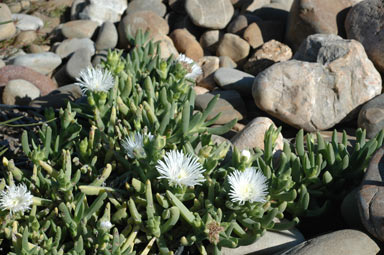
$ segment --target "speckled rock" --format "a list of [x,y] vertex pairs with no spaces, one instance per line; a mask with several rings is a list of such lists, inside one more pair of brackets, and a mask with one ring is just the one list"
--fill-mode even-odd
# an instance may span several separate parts
[[46,52],[42,53],[28,54],[15,57],[11,62],[12,65],[15,65],[28,67],[36,71],[45,75],[51,73],[54,69],[60,65],[62,61],[60,57],[56,54],[51,52]]
[[28,81],[33,84],[40,89],[42,97],[57,88],[57,84],[56,84],[48,77],[44,75],[29,68],[21,66],[7,65],[7,66],[0,68],[0,87],[6,85],[10,80],[21,79]]
[[75,21],[70,21],[63,24],[62,23],[61,30],[62,34],[67,38],[91,38],[99,24],[98,22],[90,20],[73,20]]
[[233,61],[238,62],[244,60],[248,55],[250,50],[250,46],[247,42],[237,35],[228,33],[226,33],[223,37],[221,41],[219,43],[216,53],[217,56],[229,56]]
[[[14,23],[13,22],[9,22],[11,23],[8,23],[0,25],[0,41],[8,39],[12,37],[16,32],[16,27]],[[6,4],[2,3],[0,3],[0,22],[4,22],[12,20],[11,12]]]
[[234,9],[230,1],[231,0],[212,0],[208,1],[204,0],[186,0],[185,9],[192,21],[196,26],[212,29],[222,29],[228,24],[232,17],[234,13]]
[[344,40],[338,36],[317,34],[308,37],[295,55],[293,60],[277,63],[257,75],[253,85],[253,95],[256,105],[273,116],[293,126],[302,128],[308,131],[322,130],[330,128],[341,121],[357,107],[381,93],[382,83],[380,75],[367,57],[362,45],[358,42],[353,40]]
[[363,1],[355,5],[348,13],[345,23],[347,37],[353,39],[357,40],[363,44],[368,56],[376,66],[380,72],[384,74],[384,43],[382,43],[384,40],[384,2],[380,0],[371,0],[369,1]]
[[20,79],[16,79],[14,80],[10,80],[5,87],[2,94],[2,103],[10,105],[28,105],[30,101],[40,96],[40,91],[36,86],[29,82],[25,80]]
[[158,15],[162,17],[165,15],[166,11],[166,7],[162,2],[161,0],[134,0],[129,2],[128,7],[126,13],[128,14],[139,11],[152,11],[156,13]]
[[173,41],[175,46],[179,53],[183,53],[184,54],[195,61],[197,61],[204,56],[204,53],[202,48],[199,43],[194,36],[185,29],[175,29],[170,35],[170,37]]
[[292,52],[289,46],[275,40],[270,40],[262,45],[259,49],[256,50],[243,66],[244,71],[251,74],[255,76],[259,73],[275,63],[279,62],[286,61],[292,58]]

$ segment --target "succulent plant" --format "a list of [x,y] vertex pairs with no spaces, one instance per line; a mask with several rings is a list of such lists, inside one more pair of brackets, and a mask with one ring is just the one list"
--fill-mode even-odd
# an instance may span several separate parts
[[9,191],[21,187],[26,197],[33,196],[21,210],[10,211],[6,205],[0,211],[0,243],[9,254],[158,254],[175,254],[187,246],[196,254],[220,254],[223,247],[233,248],[254,242],[268,230],[289,229],[299,222],[299,217],[318,215],[325,211],[332,200],[339,199],[360,179],[372,154],[383,142],[384,132],[366,143],[364,131],[358,130],[356,144],[352,147],[348,145],[345,133],[340,144],[335,134],[331,142],[325,142],[319,133],[316,140],[308,133],[304,144],[303,130],[298,133],[295,145],[285,143],[283,152],[274,152],[274,145],[280,130],[271,127],[266,133],[264,150],[240,151],[235,147],[230,158],[226,159],[231,144],[213,142],[212,135],[227,132],[237,120],[220,127],[211,127],[217,117],[207,120],[218,97],[212,100],[204,112],[194,111],[194,81],[186,78],[187,70],[173,57],[164,60],[159,57],[160,45],[147,40],[147,35],[139,32],[135,38],[129,37],[132,49],[125,57],[123,51],[111,51],[101,67],[85,70],[78,82],[84,92],[84,101],[70,103],[56,114],[52,109],[45,111],[46,122],[36,134],[24,132],[22,136],[23,150],[30,160],[28,169],[20,169],[14,161],[3,158],[4,171],[0,183],[0,202],[4,201]]

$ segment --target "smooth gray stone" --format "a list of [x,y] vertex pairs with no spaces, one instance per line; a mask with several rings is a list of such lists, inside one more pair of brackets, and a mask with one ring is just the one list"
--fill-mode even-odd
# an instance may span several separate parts
[[214,79],[219,86],[225,90],[235,90],[239,92],[242,96],[247,97],[252,97],[252,87],[255,76],[241,71],[236,69],[223,67],[218,69],[214,74]]
[[66,73],[73,79],[74,79],[78,78],[81,71],[86,68],[90,66],[91,66],[91,57],[92,57],[88,49],[84,48],[81,48],[76,51],[70,58],[66,64]]
[[10,61],[10,64],[28,67],[32,69],[45,75],[50,73],[62,63],[62,59],[57,54],[50,52],[44,52],[42,53],[34,53],[30,54],[20,55],[14,58]]

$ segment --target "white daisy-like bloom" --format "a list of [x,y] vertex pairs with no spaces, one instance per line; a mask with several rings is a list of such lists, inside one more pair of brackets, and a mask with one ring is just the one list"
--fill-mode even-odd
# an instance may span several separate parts
[[248,160],[251,158],[251,154],[249,150],[244,149],[244,150],[241,151],[241,156],[246,157],[247,161]]
[[262,172],[253,167],[249,167],[242,171],[236,170],[228,176],[228,180],[231,188],[229,195],[233,202],[237,202],[242,205],[246,202],[265,202],[268,191],[267,179]]
[[100,223],[100,228],[101,228],[108,231],[109,230],[113,227],[112,223],[110,221],[106,220],[102,220]]
[[144,134],[144,135],[136,131],[133,135],[132,132],[128,137],[123,140],[122,145],[126,152],[129,158],[135,158],[134,152],[135,150],[143,154],[145,154],[144,147],[144,137],[147,136],[149,140],[151,140],[155,137],[149,132],[148,134]]
[[113,77],[110,71],[104,69],[91,67],[88,67],[82,70],[81,70],[78,78],[76,78],[77,82],[76,85],[80,86],[84,94],[86,91],[101,92],[101,91],[106,92],[113,88],[115,82]]
[[201,67],[197,64],[190,58],[183,54],[179,54],[177,61],[186,69],[187,73],[185,76],[186,79],[189,79],[194,80],[203,74]]
[[185,155],[182,151],[172,150],[174,151],[167,152],[163,159],[157,162],[156,168],[160,175],[157,179],[167,179],[171,185],[180,187],[185,186],[192,187],[196,185],[200,185],[206,180],[202,173],[205,171],[196,156],[189,154]]
[[14,213],[20,212],[24,213],[24,212],[29,210],[33,202],[33,197],[30,192],[25,185],[26,184],[21,184],[17,186],[13,185],[8,186],[7,185],[5,190],[0,191],[0,208],[3,210],[9,210],[9,211],[11,215]]

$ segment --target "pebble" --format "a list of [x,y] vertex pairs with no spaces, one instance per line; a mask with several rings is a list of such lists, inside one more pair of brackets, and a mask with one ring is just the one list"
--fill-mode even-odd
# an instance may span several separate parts
[[151,11],[139,11],[126,15],[119,24],[118,28],[119,38],[119,48],[128,48],[128,42],[127,35],[135,36],[138,30],[145,31],[149,30],[151,38],[158,34],[167,35],[169,32],[169,26],[167,22],[161,17],[155,13]]
[[89,50],[85,48],[81,48],[77,50],[73,53],[73,54],[69,59],[65,66],[65,70],[68,75],[73,79],[74,79],[78,78],[81,71],[89,66],[91,66],[91,58],[92,56]]
[[[272,120],[266,117],[257,117],[248,123],[243,130],[236,134],[231,140],[232,144],[238,148],[239,150],[248,149],[258,148],[264,150],[264,137],[265,133],[269,128],[272,124],[276,129],[276,126]],[[282,150],[284,145],[283,137],[280,132],[276,140],[275,151]]]
[[382,242],[384,241],[384,230],[383,226],[384,208],[384,188],[383,184],[384,178],[383,179],[384,173],[383,161],[384,153],[384,149],[382,146],[373,156],[371,160],[361,184],[358,190],[358,205],[361,219],[364,226],[367,231]]
[[63,35],[67,38],[91,38],[99,24],[98,22],[90,20],[73,20],[75,21],[70,21],[65,23],[61,25],[61,31]]
[[216,53],[217,56],[229,56],[233,61],[237,63],[245,59],[248,55],[250,50],[250,46],[247,41],[246,41],[239,36],[234,34],[226,33],[223,37],[221,41],[219,43]]
[[134,0],[130,2],[129,1],[128,7],[126,11],[127,14],[133,13],[139,11],[152,11],[156,13],[158,15],[162,17],[166,14],[166,7],[162,2],[161,0]]
[[343,27],[346,11],[352,4],[350,0],[309,0],[305,1],[295,0],[290,11],[285,38],[289,45],[295,50],[299,47],[302,41],[308,36],[312,34],[322,33],[323,34],[339,34],[339,27]]
[[[8,23],[0,25],[0,41],[6,40],[12,38],[16,32],[16,27],[13,22],[9,22],[11,23]],[[0,22],[4,22],[12,20],[12,16],[11,12],[6,4],[2,3],[0,3]]]
[[246,28],[244,32],[243,37],[249,44],[253,49],[254,49],[260,46],[264,43],[262,31],[261,30],[257,23],[252,23]]
[[262,21],[259,17],[255,15],[245,14],[241,14],[234,18],[229,24],[227,28],[227,32],[230,33],[241,35],[248,26],[250,24],[254,22],[258,22]]
[[199,62],[198,63],[199,66],[201,66],[203,73],[202,77],[197,81],[197,86],[203,87],[209,90],[213,90],[213,89],[217,88],[214,78],[214,74],[215,72],[219,67],[219,63],[220,61],[218,57],[214,56],[206,56],[202,58],[201,58]]
[[380,75],[367,57],[361,44],[353,40],[344,40],[336,35],[317,34],[308,37],[294,56],[294,60],[277,63],[258,74],[254,81],[253,88],[253,95],[256,105],[273,116],[295,127],[302,128],[308,131],[323,130],[331,128],[342,120],[357,107],[381,93],[382,83]]
[[118,40],[118,34],[117,30],[115,26],[112,22],[106,21],[108,22],[104,22],[99,31],[98,34],[97,38],[95,42],[96,48],[98,50],[108,49],[115,48],[117,44]]
[[157,34],[152,38],[153,42],[161,41],[160,42],[161,55],[160,53],[161,58],[166,59],[170,57],[172,55],[176,57],[179,55],[177,50],[175,47],[173,42],[171,38],[165,35],[161,34]]
[[234,249],[228,248],[222,248],[222,255],[242,255],[246,254],[253,255],[262,255],[278,253],[285,250],[290,248],[304,241],[304,237],[298,229],[294,228],[293,229],[280,231],[268,231],[255,242],[249,245],[239,247]]
[[270,40],[262,45],[259,49],[256,50],[243,66],[244,71],[255,76],[262,71],[271,66],[275,63],[279,62],[286,61],[292,58],[292,50],[286,45],[278,41],[274,40]]
[[219,59],[220,60],[219,67],[221,67],[236,68],[237,66],[237,65],[230,57],[226,56],[220,56]]
[[120,21],[122,15],[127,8],[127,0],[107,0],[109,1],[101,0],[91,0],[86,2],[87,4],[78,15],[80,19],[89,19],[98,22],[100,25],[106,21],[109,21],[113,23]]
[[12,14],[12,20],[15,22],[16,28],[22,31],[26,31],[31,30],[35,31],[43,27],[45,25],[44,24],[43,20],[35,16],[30,15],[26,14]]
[[200,38],[200,44],[204,50],[212,52],[216,52],[217,46],[223,35],[221,31],[219,30],[208,30],[202,34]]
[[351,8],[346,19],[345,23],[347,38],[358,40],[364,47],[368,56],[380,72],[384,74],[384,44],[382,43],[384,40],[384,30],[383,26],[384,22],[384,2],[380,0],[372,0],[370,1],[362,1]]
[[252,87],[255,76],[252,75],[233,68],[219,68],[214,74],[214,79],[219,87],[225,90],[235,90],[240,93],[244,97],[252,97]]
[[215,95],[219,94],[220,96],[214,108],[210,114],[209,114],[207,119],[209,120],[213,118],[218,114],[221,113],[221,116],[216,120],[214,124],[225,124],[235,119],[240,120],[246,117],[246,109],[243,100],[238,92],[234,91],[222,91],[216,90],[211,92],[196,96],[195,106],[197,110],[203,111],[207,106],[210,101]]
[[106,50],[101,50],[97,52],[92,58],[92,65],[95,67],[101,64],[103,62],[101,61],[106,61],[107,59],[108,51]]
[[384,127],[384,94],[381,94],[368,102],[362,107],[359,113],[358,120],[358,127],[365,129],[368,138],[372,138],[376,136]]
[[175,29],[170,35],[170,37],[173,41],[175,46],[179,53],[182,53],[196,62],[197,61],[204,56],[203,48],[201,46],[194,36],[185,29]]
[[40,89],[42,97],[57,88],[57,84],[53,82],[50,78],[44,75],[29,68],[21,66],[7,65],[7,66],[0,68],[0,87],[6,85],[10,80],[21,79],[28,81],[33,84]]
[[251,0],[246,2],[248,3],[244,5],[242,9],[249,12],[253,12],[258,9],[264,6],[265,5],[270,3],[270,0]]
[[42,45],[32,44],[28,46],[28,52],[31,53],[39,53],[46,52],[50,50],[50,47],[47,45]]
[[37,35],[35,31],[31,30],[27,31],[21,31],[17,36],[14,44],[20,46],[25,46],[31,44],[37,39]]
[[2,95],[2,103],[9,105],[28,105],[31,101],[32,100],[40,96],[40,90],[34,85],[28,81],[20,79],[13,79],[15,80],[10,80],[4,88]]
[[231,19],[234,13],[234,8],[230,1],[231,0],[186,0],[185,7],[186,11],[194,24],[197,26],[210,29],[221,29],[227,26]]
[[45,52],[41,53],[27,54],[19,56],[18,56],[12,59],[11,64],[14,65],[27,67],[32,69],[40,73],[45,75],[51,73],[57,67],[61,64],[62,60],[61,59],[57,54],[50,52]]
[[58,47],[56,48],[55,53],[61,57],[61,58],[65,58],[77,50],[81,48],[85,48],[88,49],[92,56],[95,52],[95,48],[94,43],[91,39],[87,38],[73,38],[71,39],[66,39],[60,43]]
[[209,92],[209,90],[203,87],[198,86],[194,86],[193,88],[196,94],[197,95],[201,95]]
[[363,232],[357,230],[349,229],[344,229],[327,234],[323,235],[317,237],[299,244],[285,252],[281,253],[281,255],[325,255],[323,254],[332,255],[338,255],[342,254],[355,255],[373,255],[377,254],[381,250],[378,246],[368,235]]

